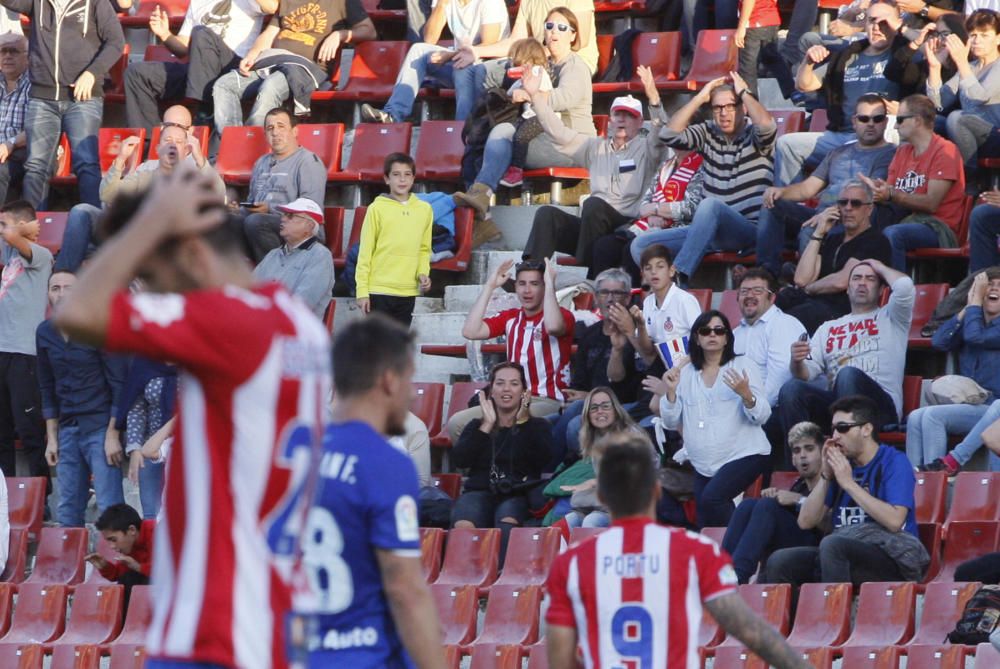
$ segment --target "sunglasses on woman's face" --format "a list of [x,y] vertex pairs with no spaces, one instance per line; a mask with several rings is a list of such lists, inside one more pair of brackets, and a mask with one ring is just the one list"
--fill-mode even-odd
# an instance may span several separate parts
[[551,21],[547,21],[544,25],[545,30],[550,31],[556,29],[560,32],[565,32],[573,30],[569,24],[563,23],[556,23]]
[[718,336],[723,336],[727,334],[726,328],[722,326],[717,326],[711,327],[707,326],[703,326],[698,329],[698,334],[702,336],[708,336],[711,334]]

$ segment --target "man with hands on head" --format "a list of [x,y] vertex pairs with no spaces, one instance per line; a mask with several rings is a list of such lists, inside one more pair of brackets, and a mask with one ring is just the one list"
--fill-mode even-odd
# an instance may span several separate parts
[[[524,369],[531,397],[530,410],[532,416],[543,417],[558,412],[566,398],[564,390],[569,384],[571,351],[575,322],[572,312],[560,307],[557,301],[555,285],[557,266],[553,260],[526,260],[515,266],[513,260],[504,261],[486,281],[480,294],[468,313],[461,334],[469,340],[484,340],[506,335],[507,361],[521,364]],[[507,283],[512,267],[514,271],[515,291],[522,307],[503,311],[494,316],[485,317],[493,292]],[[475,407],[454,413],[447,426],[453,445],[469,421],[481,416],[481,408]]]

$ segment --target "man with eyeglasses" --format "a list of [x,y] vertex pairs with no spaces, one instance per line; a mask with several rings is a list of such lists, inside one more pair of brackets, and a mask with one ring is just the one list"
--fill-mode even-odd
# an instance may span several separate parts
[[[877,93],[867,93],[858,98],[852,118],[856,142],[851,142],[832,150],[807,179],[785,186],[773,186],[765,189],[763,205],[758,224],[757,257],[759,263],[778,277],[781,269],[781,251],[797,238],[796,248],[800,254],[804,252],[811,235],[815,234],[816,214],[820,211],[834,205],[843,185],[858,178],[859,173],[871,178],[885,178],[897,147],[887,142],[884,136],[888,120],[887,104]],[[818,197],[818,206],[814,208],[801,203]]]
[[771,555],[758,583],[790,583],[794,587],[811,582],[851,582],[856,588],[865,582],[920,581],[931,559],[918,538],[914,498],[915,478],[912,467],[904,454],[895,448],[878,442],[878,409],[872,400],[862,394],[840,398],[830,406],[832,434],[823,447],[823,464],[820,477],[803,504],[798,516],[799,526],[804,529],[816,528],[830,518],[834,530],[815,547],[782,548]]
[[[911,325],[915,291],[913,280],[876,259],[866,259],[857,263],[850,272],[847,292],[851,307],[851,314],[822,324],[810,340],[797,341],[792,344],[789,368],[794,378],[783,385],[779,393],[778,404],[785,432],[804,419],[823,426],[829,421],[828,405],[842,396],[861,394],[872,399],[877,407],[877,428],[900,423],[902,412],[902,386],[909,330]],[[887,284],[892,291],[887,305],[879,307],[882,289]],[[830,380],[826,390],[810,382],[822,376]]]
[[958,246],[958,234],[962,221],[965,192],[965,177],[962,157],[955,144],[934,133],[936,106],[926,95],[912,95],[900,102],[896,125],[902,142],[890,165],[887,179],[872,179],[858,175],[872,188],[875,202],[890,207],[894,222],[883,229],[883,234],[891,241],[893,252],[893,267],[905,272],[907,251],[923,248],[954,248]]
[[26,134],[24,128],[24,119],[31,86],[28,71],[28,41],[24,36],[12,33],[0,35],[0,70],[3,88],[0,92],[0,171],[0,203],[6,202],[8,189],[12,180],[18,181],[23,178],[26,155]]
[[[830,151],[856,138],[850,122],[859,98],[866,93],[876,93],[888,101],[899,100],[902,94],[913,92],[901,90],[901,85],[886,78],[884,72],[892,57],[893,40],[903,25],[896,5],[876,0],[867,9],[866,38],[856,41],[833,55],[824,45],[810,47],[797,73],[796,85],[799,91],[806,93],[817,92],[826,104],[828,123],[825,132],[792,133],[782,136],[777,143],[775,161],[775,185],[786,186],[801,178],[804,170],[813,169]],[[888,114],[896,113],[895,103],[889,103]]]

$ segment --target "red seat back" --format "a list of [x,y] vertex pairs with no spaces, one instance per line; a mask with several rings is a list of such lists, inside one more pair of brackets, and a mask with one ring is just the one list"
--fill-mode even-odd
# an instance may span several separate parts
[[945,537],[941,569],[935,580],[944,582],[953,581],[955,569],[962,563],[973,558],[979,557],[996,549],[1000,535],[1000,524],[996,521],[952,521],[947,527]]
[[461,474],[451,473],[432,474],[433,485],[447,494],[453,499],[457,499],[461,492],[462,478]]
[[124,86],[124,74],[129,62],[130,46],[126,41],[121,54],[117,61],[113,64],[108,72],[107,78],[110,82],[98,82],[99,85],[103,83],[109,83],[109,85],[105,85],[104,90],[106,96],[111,96],[112,99],[123,99],[125,91]]
[[462,137],[463,122],[442,120],[428,120],[420,124],[420,136],[415,155],[418,180],[443,181],[457,180],[460,176],[460,169],[465,147]]
[[805,113],[801,110],[771,110],[771,114],[776,123],[777,129],[777,136],[789,133],[793,133],[801,131],[805,122]]
[[814,109],[812,113],[808,130],[810,132],[823,132],[827,129],[828,119],[827,110],[824,108]]
[[37,243],[47,249],[54,254],[58,253],[62,244],[68,219],[68,212],[37,212],[37,218],[40,228],[39,237]]
[[954,628],[956,623],[961,617],[966,604],[982,584],[978,582],[970,583],[957,583],[935,582],[927,585],[924,594],[924,605],[921,621],[910,644],[927,644],[931,645],[943,643],[947,636]]
[[7,582],[15,584],[22,583],[26,576],[25,572],[27,563],[28,531],[22,527],[18,529],[10,529],[8,556],[3,572],[0,576],[0,582]]
[[345,172],[359,174],[363,181],[384,182],[384,160],[388,154],[396,152],[410,154],[411,124],[403,123],[380,124],[376,123],[361,123],[356,126],[352,149]]
[[[790,627],[791,611],[791,585],[787,584],[763,584],[741,585],[739,590],[741,596],[753,612],[759,617],[777,629],[783,636],[787,635]],[[720,646],[733,646],[742,647],[743,643],[730,634]]]
[[85,529],[75,528],[45,527],[41,530],[37,553],[33,570],[26,583],[75,585],[82,582],[85,574],[84,556],[86,555],[88,546],[88,535]]
[[852,594],[852,587],[850,583],[808,583],[801,586],[794,626],[788,638],[789,645],[799,648],[808,648],[840,645],[847,639],[850,629]]
[[257,126],[231,126],[223,129],[215,168],[227,183],[245,184],[249,182],[255,161],[271,149],[267,143],[263,127]]
[[139,137],[139,144],[130,162],[137,163],[141,160],[142,151],[146,137],[146,130],[142,128],[100,128],[98,137],[99,145],[99,159],[102,172],[107,172],[120,152],[122,142],[129,137]]
[[10,627],[13,610],[14,598],[16,586],[11,583],[0,583],[0,637],[7,633]]
[[915,286],[915,298],[909,338],[919,338],[921,330],[931,317],[935,309],[948,293],[949,286],[946,282],[936,284],[919,284]]
[[334,258],[345,257],[345,251],[343,245],[344,215],[345,211],[343,207],[324,207],[324,220],[325,242],[327,247],[330,251]]
[[345,131],[344,125],[340,123],[330,123],[326,124],[301,124],[297,126],[297,137],[300,145],[317,155],[326,167],[328,178],[339,172],[341,167],[341,155]]
[[482,630],[475,643],[527,645],[537,642],[540,617],[539,613],[543,592],[543,587],[535,585],[518,586],[496,584],[490,590]]
[[961,645],[938,645],[941,641],[937,644],[927,645],[908,645],[906,650],[908,666],[923,669],[965,669],[965,647]]
[[511,645],[480,644],[472,647],[468,669],[521,669],[521,647]]
[[799,473],[796,471],[776,471],[771,473],[770,483],[770,487],[779,489],[780,490],[789,490],[794,483],[799,477]]
[[0,665],[6,669],[42,669],[44,656],[42,647],[37,644],[0,644]]
[[[190,128],[189,133],[195,137],[199,143],[203,154],[207,153],[207,149],[210,138],[210,128],[207,126],[194,126]],[[158,147],[162,130],[161,125],[157,125],[152,128],[148,158],[150,160],[158,159]]]
[[561,535],[557,528],[548,528],[513,528],[510,533],[506,560],[503,571],[497,582],[498,585],[544,585],[553,561],[560,551]]
[[713,669],[768,669],[769,665],[762,660],[757,655],[740,645],[729,646],[723,645],[715,649]]
[[410,46],[406,41],[367,41],[355,45],[348,79],[341,93],[346,94],[352,99],[363,100],[385,100],[389,98],[407,52]]
[[[713,293],[712,289],[702,288],[695,289],[687,289],[687,292],[694,296],[697,300],[701,309],[703,312],[711,309],[712,297]],[[731,323],[732,328],[738,324],[738,320],[736,323]]]
[[944,521],[948,482],[948,478],[946,472],[915,472],[916,484],[914,491],[916,519],[918,523],[940,523]]
[[736,69],[736,62],[737,50],[735,43],[733,30],[701,30],[698,34],[696,46],[691,67],[685,78],[692,90],[696,89],[717,78],[727,76]]
[[68,588],[64,585],[48,585],[36,583],[25,583],[19,586],[15,613],[11,627],[6,635],[0,640],[3,644],[14,643],[46,643],[60,636],[64,632]]
[[526,669],[548,669],[547,652],[546,646],[542,643],[531,646],[528,655],[528,660]]
[[427,429],[429,435],[435,435],[440,431],[444,401],[444,383],[425,383],[415,382],[412,384],[413,394],[409,410],[423,421]]
[[987,472],[960,472],[955,480],[952,498],[945,525],[946,539],[952,522],[970,520],[991,521],[997,519],[1000,511],[1000,477]]
[[930,562],[924,576],[922,582],[925,583],[936,579],[941,566],[942,525],[937,523],[918,523],[918,532],[921,542],[925,547],[930,557]]
[[146,633],[152,618],[153,610],[150,586],[133,586],[123,628],[120,635],[115,639],[115,644],[141,644],[145,642]]
[[729,321],[732,328],[737,327],[742,317],[736,288],[723,291],[720,301],[719,311],[725,315]]
[[421,562],[426,581],[430,583],[434,582],[437,578],[441,568],[443,548],[446,531],[440,528],[420,528],[421,554]]
[[852,669],[897,669],[900,657],[900,649],[894,646],[869,646],[867,647],[845,647],[843,655],[843,666]]
[[447,419],[443,422],[446,424],[448,420],[457,412],[468,408],[468,403],[477,392],[485,387],[485,383],[469,381],[467,382],[457,382],[453,383],[447,413]]
[[609,116],[602,114],[593,114],[593,120],[597,136],[602,137],[606,137],[609,120]]
[[444,634],[442,643],[449,644],[466,645],[475,638],[478,610],[478,596],[476,586],[431,585],[431,592]]
[[[633,62],[634,66],[643,65],[650,67],[657,85],[664,84],[669,81],[675,81],[679,79],[680,73],[682,42],[680,32],[643,32],[632,42]],[[637,83],[641,81],[634,71],[631,75],[631,80]]]
[[570,530],[570,546],[573,546],[583,542],[590,538],[598,535],[605,531],[608,528],[575,527]]
[[613,55],[613,47],[614,35],[608,34],[600,34],[596,36],[598,49],[598,55],[597,74],[594,79],[601,82]]
[[442,569],[436,582],[441,584],[456,585],[474,585],[478,587],[490,586],[496,579],[498,569],[500,530],[495,528],[483,529],[457,528],[449,531]]
[[75,588],[70,618],[65,633],[55,642],[62,645],[93,643],[104,644],[115,638],[121,630],[123,614],[123,586],[115,584],[92,584],[84,583]]
[[145,51],[143,60],[147,62],[167,62],[188,63],[188,57],[179,58],[175,55],[164,45],[160,44],[154,45],[147,45]]
[[58,645],[53,648],[52,656],[48,669],[100,669],[101,656],[99,647],[92,645],[74,645]]
[[868,582],[861,585],[859,603],[853,631],[845,645],[850,646],[889,646],[905,643],[913,634],[915,618],[916,593],[915,584],[911,582],[886,583]]
[[23,529],[27,531],[30,539],[37,539],[42,525],[47,481],[44,477],[21,478],[11,477],[6,479],[8,492],[9,522],[12,530]]
[[143,669],[145,662],[145,652],[143,646],[139,645],[113,645],[111,651],[109,669]]

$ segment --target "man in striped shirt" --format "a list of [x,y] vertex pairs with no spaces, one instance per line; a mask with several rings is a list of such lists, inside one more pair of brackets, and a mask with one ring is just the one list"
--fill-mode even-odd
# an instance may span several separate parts
[[[732,84],[728,84],[725,78],[718,78],[709,83],[672,117],[660,136],[674,149],[700,152],[703,156],[704,188],[705,196],[697,208],[690,226],[665,231],[658,240],[674,252],[678,283],[684,288],[705,254],[711,251],[743,251],[756,247],[757,221],[764,190],[773,183],[773,152],[777,126],[770,113],[749,91],[745,82],[737,73],[731,72]],[[688,125],[705,103],[711,103],[712,121]]]
[[[482,291],[467,315],[462,331],[464,337],[471,340],[483,340],[506,335],[507,361],[520,363],[525,370],[531,395],[530,414],[542,418],[558,412],[565,399],[563,391],[569,384],[571,351],[575,321],[572,313],[559,307],[555,293],[556,263],[548,260],[528,260],[515,265],[512,259],[500,265],[483,287]],[[508,309],[488,318],[485,315],[494,291],[504,285],[512,268],[515,273],[515,289],[521,308]],[[478,406],[454,414],[447,425],[453,445],[469,421],[483,417]]]
[[770,626],[752,612],[737,592],[737,579],[729,558],[712,539],[676,528],[657,526],[653,520],[660,490],[646,444],[640,437],[622,435],[611,438],[602,458],[598,481],[598,497],[609,509],[613,520],[611,528],[556,557],[547,584],[551,602],[546,616],[548,664],[554,669],[577,668],[577,647],[581,650],[585,668],[639,666],[650,669],[691,669],[702,666],[697,647],[704,606],[727,632],[739,639],[769,664],[782,669],[802,669],[810,666]]

